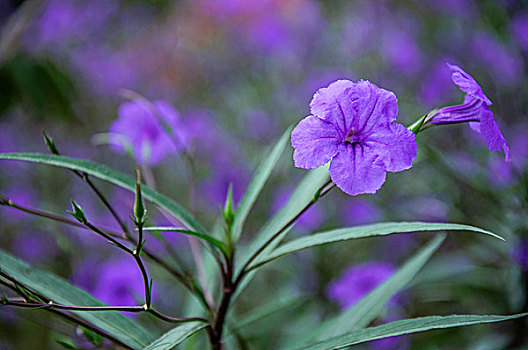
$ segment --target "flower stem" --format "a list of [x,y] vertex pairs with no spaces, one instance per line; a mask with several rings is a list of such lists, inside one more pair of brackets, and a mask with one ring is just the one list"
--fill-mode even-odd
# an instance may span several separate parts
[[253,261],[275,240],[287,229],[303,214],[321,198],[329,192],[335,185],[329,178],[316,192],[314,196],[306,206],[301,209],[298,213],[274,234],[252,255],[244,265],[238,276],[234,279],[234,268],[233,253],[226,257],[226,270],[223,276],[223,280],[224,286],[222,298],[219,305],[217,314],[212,328],[209,332],[210,343],[212,350],[223,350],[222,335],[225,321],[232,298],[244,277],[250,270],[250,266]]

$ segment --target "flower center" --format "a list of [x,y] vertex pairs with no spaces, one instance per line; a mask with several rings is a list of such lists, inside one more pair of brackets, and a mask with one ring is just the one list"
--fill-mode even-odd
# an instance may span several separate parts
[[347,144],[352,144],[359,143],[360,141],[360,137],[357,133],[356,135],[356,130],[352,129],[350,129],[347,136],[344,141],[346,145]]

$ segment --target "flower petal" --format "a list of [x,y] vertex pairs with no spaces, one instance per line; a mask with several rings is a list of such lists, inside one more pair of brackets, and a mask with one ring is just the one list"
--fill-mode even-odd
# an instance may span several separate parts
[[452,124],[468,122],[479,122],[483,103],[480,99],[475,98],[470,95],[466,95],[464,104],[444,107],[435,112],[427,122],[429,124]]
[[[395,123],[390,123],[387,127],[379,128],[373,133],[362,143],[381,151],[377,151],[384,162],[387,171],[396,172],[411,168],[413,160],[416,158],[417,152],[417,146],[415,136],[415,134],[402,125]],[[379,153],[384,149],[385,153]]]
[[295,150],[293,156],[295,166],[300,168],[309,169],[316,168],[328,162],[338,151],[338,146],[341,141],[339,131],[331,123],[314,116],[308,116],[299,122],[292,132],[291,139],[292,145]]
[[482,89],[479,84],[475,81],[473,77],[462,69],[459,66],[447,63],[447,65],[452,72],[452,81],[464,92],[474,97],[479,99],[489,106],[493,103],[489,99],[484,93]]
[[398,102],[395,94],[387,90],[380,88],[376,85],[368,81],[362,80],[355,84],[353,93],[354,101],[354,107],[357,111],[357,115],[352,126],[357,133],[366,134],[370,133],[373,129],[379,126],[385,125],[395,120],[398,113]]
[[506,141],[494,119],[493,113],[491,111],[487,106],[483,106],[483,110],[481,115],[480,124],[480,132],[485,138],[487,142],[488,146],[491,151],[504,151],[506,161],[511,161],[510,151]]
[[312,114],[335,125],[344,138],[348,131],[348,127],[355,115],[354,102],[354,97],[352,93],[355,83],[348,80],[339,80],[332,83],[326,88],[321,88],[315,93],[310,105],[310,109]]
[[345,144],[341,145],[339,152],[333,159],[330,165],[330,175],[335,184],[346,193],[352,195],[356,195],[366,193],[374,193],[380,189],[386,178],[386,169],[382,158],[368,147],[355,142],[354,144]]

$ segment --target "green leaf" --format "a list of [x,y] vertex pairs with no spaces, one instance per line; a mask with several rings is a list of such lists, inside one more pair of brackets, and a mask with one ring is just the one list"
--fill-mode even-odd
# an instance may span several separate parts
[[370,328],[355,330],[346,334],[331,338],[317,343],[307,347],[302,347],[302,349],[309,350],[319,350],[342,349],[353,345],[370,341],[389,337],[420,332],[437,329],[441,329],[481,324],[506,321],[527,316],[528,313],[511,315],[462,315],[440,316],[431,316],[419,318],[401,320]]
[[[327,180],[329,175],[328,170],[329,163],[326,165],[310,171],[303,179],[297,187],[284,207],[267,222],[247,249],[243,249],[247,253],[240,261],[239,268],[254,254],[260,249],[263,244],[288,223],[292,219],[312,200],[314,195]],[[268,247],[267,251],[271,250],[276,247],[288,232],[290,227]]]
[[[58,167],[81,171],[95,177],[126,189],[133,192],[136,190],[136,179],[116,171],[106,166],[93,162],[84,160],[61,156],[36,153],[0,153],[0,159],[15,160],[20,160],[56,166]],[[172,214],[186,226],[195,231],[201,232],[205,231],[201,225],[186,211],[176,202],[154,190],[146,186],[142,186],[142,191],[143,197]]]
[[160,231],[175,232],[190,235],[207,241],[221,249],[225,253],[227,254],[227,250],[224,243],[209,235],[202,233],[191,231],[176,227],[152,226],[154,227],[146,227],[142,229],[145,231]]
[[505,240],[501,236],[486,230],[473,226],[460,224],[442,223],[408,222],[390,222],[361,226],[337,229],[301,237],[286,243],[280,246],[275,250],[267,255],[255,261],[251,268],[255,268],[288,254],[321,245],[347,240],[400,233],[428,231],[468,231],[486,234],[502,240]]
[[71,339],[65,338],[56,338],[55,341],[58,344],[62,347],[66,349],[75,350],[81,350],[83,349],[79,348],[76,346],[75,345]]
[[[314,194],[323,186],[328,179],[329,175],[328,171],[329,163],[311,171],[306,175],[296,188],[288,201],[283,208],[269,220],[260,231],[250,246],[244,249],[238,249],[247,253],[239,259],[240,263],[236,267],[236,273],[240,274],[242,265],[243,267],[250,257],[258,251],[264,243],[296,216],[313,198]],[[254,273],[250,272],[244,278],[234,295],[233,300],[236,301],[241,293],[254,277]],[[266,256],[267,252],[274,249],[281,241],[289,231],[293,225],[290,225],[277,239],[264,250],[262,255]]]
[[[5,252],[0,249],[0,269],[9,275],[15,278],[21,283],[52,300],[57,303],[69,305],[82,306],[102,306],[106,305],[92,296],[87,292],[68,283],[64,280],[48,272],[33,268]],[[99,311],[95,312],[79,311],[71,311],[76,315],[108,333],[123,343],[134,349],[142,349],[154,340],[154,336],[133,320],[118,312],[114,311]]]
[[283,298],[279,298],[268,303],[262,306],[252,310],[238,320],[235,321],[233,325],[228,328],[231,333],[239,330],[247,326],[252,325],[257,322],[265,318],[288,309],[292,309],[301,305],[305,304],[310,298],[304,297],[294,296],[296,297]]
[[394,275],[363,298],[356,304],[331,321],[325,323],[324,330],[319,339],[343,334],[354,329],[363,328],[372,322],[380,315],[391,298],[406,286],[429,260],[445,239],[445,234],[437,236],[421,249],[402,266]]
[[268,157],[264,161],[257,169],[237,209],[235,216],[233,228],[233,241],[237,242],[241,234],[246,219],[252,207],[262,190],[272,171],[275,167],[289,139],[292,128],[291,125],[284,133],[275,146],[271,150]]
[[204,329],[207,325],[201,322],[190,322],[181,325],[172,329],[148,345],[144,350],[168,350],[172,349],[194,334],[202,329]]

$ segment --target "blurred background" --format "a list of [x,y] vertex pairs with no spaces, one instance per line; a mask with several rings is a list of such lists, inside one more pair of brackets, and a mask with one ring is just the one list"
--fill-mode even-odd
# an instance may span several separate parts
[[[511,148],[513,161],[506,164],[503,154],[489,152],[485,140],[466,125],[433,128],[418,135],[419,154],[411,170],[390,175],[378,194],[352,197],[335,190],[302,217],[290,238],[327,229],[383,221],[426,221],[468,223],[506,236],[506,243],[468,233],[453,233],[408,289],[392,301],[378,323],[404,318],[458,313],[501,314],[527,311],[528,269],[528,79],[528,0],[495,0],[322,1],[310,0],[96,0],[0,1],[0,152],[23,151],[47,152],[41,131],[53,137],[61,154],[97,161],[132,176],[138,163],[148,183],[185,206],[208,227],[213,227],[230,183],[238,202],[259,162],[285,129],[309,114],[309,103],[315,91],[337,79],[367,79],[397,94],[399,101],[399,121],[408,125],[432,109],[461,102],[464,94],[453,84],[445,62],[457,64],[474,76],[492,102],[496,120]],[[242,318],[268,302],[284,298],[287,308],[240,329],[241,343],[250,349],[277,348],[291,342],[297,334],[348,307],[391,274],[432,235],[428,234],[402,234],[393,236],[331,245],[282,259],[264,269],[235,308],[234,316]],[[37,267],[50,270],[111,304],[130,305],[141,299],[143,284],[133,260],[86,232],[0,206],[0,247]],[[0,193],[21,205],[66,215],[71,198],[80,204],[90,220],[108,228],[119,228],[82,181],[65,170],[4,160],[0,165]],[[528,349],[526,320],[501,324],[424,333],[355,347],[359,349]],[[56,339],[70,339],[80,348],[93,348],[74,327],[43,312],[0,308],[0,349],[60,349]],[[268,218],[283,205],[306,171],[294,168],[289,146],[248,221],[243,240],[246,244]],[[181,315],[193,309],[180,286],[157,266],[148,264],[155,279],[154,303],[170,314]],[[188,240],[172,234],[160,241],[153,236],[146,244],[170,261],[176,257],[193,269]],[[130,215],[134,194],[100,183],[110,201],[124,219]],[[172,224],[149,206],[150,224]],[[172,128],[178,142],[167,140],[159,119]],[[138,321],[163,332],[153,320],[137,317]],[[200,335],[185,347],[200,348]]]

